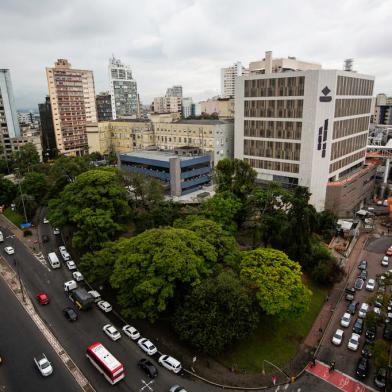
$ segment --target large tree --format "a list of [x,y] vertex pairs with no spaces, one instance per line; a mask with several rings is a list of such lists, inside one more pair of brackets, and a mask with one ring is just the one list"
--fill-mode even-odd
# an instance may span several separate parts
[[165,311],[170,300],[177,294],[181,294],[183,289],[200,283],[202,279],[209,275],[217,259],[216,251],[209,243],[190,230],[170,228],[148,230],[128,240],[122,240],[122,251],[118,253],[113,274],[110,280],[112,287],[117,289],[119,303],[123,306],[123,315],[148,319],[154,321],[161,312]]
[[30,172],[25,175],[23,180],[21,184],[22,189],[24,193],[33,196],[38,203],[42,200],[47,191],[48,184],[47,183],[47,178],[45,174],[41,173],[34,172]]
[[189,343],[199,350],[208,354],[216,354],[237,340],[242,339],[256,328],[259,318],[259,313],[255,303],[253,293],[242,285],[237,276],[232,271],[223,271],[218,276],[209,278],[193,288],[177,310],[173,318],[174,327],[181,339]]
[[310,301],[311,291],[303,284],[302,279],[301,266],[296,262],[290,260],[286,254],[278,250],[270,248],[260,248],[255,250],[244,252],[240,267],[241,270],[240,274],[245,283],[255,291],[257,299],[261,308],[269,315],[276,315],[283,318],[302,313],[307,309]]
[[16,197],[17,187],[14,183],[9,180],[2,177],[0,177],[0,206],[4,206],[2,205],[8,206],[13,200]]
[[20,147],[18,151],[15,152],[13,157],[14,163],[14,167],[18,169],[22,173],[27,172],[25,171],[30,171],[32,165],[37,164],[41,161],[36,147],[33,143],[26,143]]

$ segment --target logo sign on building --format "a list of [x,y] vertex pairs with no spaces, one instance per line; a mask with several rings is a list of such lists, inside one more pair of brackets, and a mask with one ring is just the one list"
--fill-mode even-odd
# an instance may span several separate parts
[[321,92],[322,92],[322,94],[319,98],[319,101],[322,102],[330,102],[332,99],[333,98],[329,95],[331,91],[328,87],[329,86],[325,86]]

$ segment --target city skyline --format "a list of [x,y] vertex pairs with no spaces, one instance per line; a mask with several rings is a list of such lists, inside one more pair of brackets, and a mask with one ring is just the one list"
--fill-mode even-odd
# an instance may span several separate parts
[[384,0],[331,2],[326,9],[323,1],[281,2],[276,6],[266,2],[247,1],[243,2],[194,0],[173,0],[163,3],[156,1],[140,4],[131,4],[125,1],[115,1],[115,7],[108,7],[105,1],[44,1],[39,8],[32,1],[2,1],[0,7],[0,33],[7,38],[2,40],[1,68],[10,68],[13,81],[17,109],[36,109],[47,93],[45,73],[45,67],[51,65],[58,58],[66,58],[78,69],[91,69],[94,73],[96,92],[108,90],[107,59],[113,54],[131,67],[136,80],[142,103],[147,105],[169,85],[181,84],[184,88],[184,95],[193,97],[196,101],[220,94],[220,69],[240,60],[246,68],[250,62],[262,59],[266,48],[272,50],[275,57],[295,56],[300,59],[320,63],[323,68],[342,69],[344,58],[354,58],[354,70],[376,76],[375,93],[392,94],[392,76],[389,72],[392,56],[388,48],[389,42],[388,37],[392,31],[388,18],[392,11],[392,4]]

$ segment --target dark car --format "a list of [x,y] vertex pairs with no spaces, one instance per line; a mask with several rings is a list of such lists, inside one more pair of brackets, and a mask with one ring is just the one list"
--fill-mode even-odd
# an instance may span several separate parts
[[367,278],[367,271],[365,270],[361,270],[359,276],[358,274],[358,278],[359,278],[365,281]]
[[383,334],[383,338],[387,340],[392,340],[392,323],[387,323],[384,328]]
[[359,305],[359,303],[354,301],[349,304],[348,304],[347,308],[347,312],[353,315],[354,315]]
[[358,268],[362,270],[366,270],[367,268],[367,261],[365,260],[363,260],[359,263]]
[[63,309],[63,313],[66,319],[70,321],[76,321],[78,319],[78,315],[74,309],[70,307],[65,307],[67,308]]
[[46,243],[49,242],[49,236],[47,235],[42,235],[42,242]]
[[346,288],[345,291],[346,294],[345,299],[349,301],[352,301],[354,299],[355,293],[356,292],[355,288]]
[[373,342],[366,341],[364,344],[361,352],[362,356],[368,359],[372,357],[373,356],[373,352],[374,346]]
[[158,373],[157,369],[150,360],[143,358],[138,362],[138,366],[151,378],[153,378],[157,377]]
[[356,369],[356,373],[358,377],[363,378],[364,378],[367,376],[369,369],[369,362],[367,358],[361,357],[358,361]]
[[376,336],[376,327],[374,326],[370,326],[366,329],[365,334],[365,336],[368,341],[374,341]]
[[386,383],[387,369],[383,367],[381,368],[379,368],[375,377],[374,378],[374,383],[378,388],[382,389],[386,387]]
[[361,335],[363,330],[363,323],[364,323],[363,319],[359,318],[357,318],[354,324],[353,328],[353,332],[357,334]]
[[357,290],[361,290],[364,284],[364,280],[360,278],[358,278],[355,280],[354,287]]

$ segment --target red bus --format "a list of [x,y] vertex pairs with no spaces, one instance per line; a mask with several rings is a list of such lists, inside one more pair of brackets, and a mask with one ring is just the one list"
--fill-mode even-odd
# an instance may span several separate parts
[[114,385],[125,377],[123,365],[99,342],[96,342],[88,347],[86,351],[86,356],[95,367],[101,372],[108,382]]

